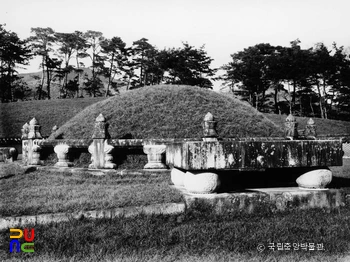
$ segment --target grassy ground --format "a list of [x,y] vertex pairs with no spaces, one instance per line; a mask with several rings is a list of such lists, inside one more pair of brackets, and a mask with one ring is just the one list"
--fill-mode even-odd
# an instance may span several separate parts
[[181,202],[182,198],[179,192],[169,187],[170,176],[144,177],[116,177],[111,174],[103,176],[96,176],[89,174],[65,173],[59,172],[39,171],[29,172],[15,165],[11,165],[11,167],[7,167],[8,171],[1,171],[2,175],[0,191],[1,198],[0,207],[0,215],[5,216],[34,215],[44,213],[71,212],[82,210],[87,210],[106,209],[119,207],[148,205],[162,203],[177,202]]
[[10,103],[0,103],[0,137],[16,137],[21,136],[21,129],[23,125],[34,117],[37,119],[42,126],[42,134],[46,136],[51,135],[51,130],[54,125],[60,126],[88,106],[106,98],[85,98],[83,99],[64,99],[44,100],[40,100]]
[[[3,216],[33,215],[45,213],[72,212],[79,210],[86,210],[105,209],[130,206],[138,206],[162,203],[177,202],[181,202],[182,198],[179,192],[169,187],[170,180],[170,176],[154,176],[148,177],[136,176],[117,177],[111,173],[104,176],[96,176],[88,174],[65,172],[58,172],[43,170],[34,171],[30,168],[24,168],[16,164],[0,164],[0,183],[1,181],[0,193],[2,201],[0,203],[0,214]],[[350,172],[350,159],[343,159],[343,167],[330,167],[335,177],[333,183],[335,187],[344,186],[349,186]]]
[[[0,231],[0,256],[4,259],[20,259],[27,258],[31,261],[59,260],[64,261],[208,261],[335,261],[346,255],[350,255],[350,210],[343,209],[328,213],[321,210],[312,210],[278,214],[239,215],[234,217],[222,215],[218,216],[213,214],[203,206],[201,212],[189,212],[180,216],[146,216],[142,215],[135,218],[124,218],[74,221],[35,226],[35,252],[28,254],[21,253],[13,254],[8,253],[9,234],[7,230]],[[290,243],[292,250],[269,250],[270,243]],[[315,245],[315,250],[295,250],[294,244],[310,243]],[[263,245],[265,249],[260,253],[257,248]],[[322,250],[317,250],[317,244],[322,245]]]

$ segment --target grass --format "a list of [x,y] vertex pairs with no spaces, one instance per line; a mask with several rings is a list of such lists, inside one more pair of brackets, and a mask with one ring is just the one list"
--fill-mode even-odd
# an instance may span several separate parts
[[[35,253],[27,254],[20,253],[12,254],[8,253],[9,235],[8,230],[0,231],[0,256],[5,259],[21,259],[26,258],[32,261],[134,261],[278,261],[335,261],[345,255],[349,255],[350,245],[350,209],[341,209],[331,212],[325,212],[321,210],[311,210],[286,213],[227,216],[213,214],[203,206],[202,212],[196,212],[190,211],[180,216],[167,216],[163,215],[151,216],[141,215],[134,218],[124,218],[72,221],[68,222],[34,226],[35,230]],[[301,250],[279,251],[268,250],[269,243],[306,243],[323,244],[324,250],[305,251]],[[262,244],[267,248],[262,252],[257,252],[258,244]]]
[[23,125],[34,117],[38,120],[42,127],[42,135],[49,136],[54,125],[60,126],[88,106],[104,99],[100,97],[100,98],[69,99],[39,100],[9,103],[0,103],[0,137],[21,137],[21,129]]
[[[74,212],[78,210],[88,210],[105,209],[132,206],[138,206],[182,201],[182,195],[176,190],[169,187],[170,177],[166,175],[148,176],[148,177],[140,175],[117,176],[110,173],[103,176],[97,176],[86,173],[59,172],[46,170],[39,170],[35,171],[31,168],[24,168],[17,164],[1,164],[0,169],[0,179],[1,183],[0,192],[2,199],[0,203],[0,215],[5,216],[36,215],[36,214],[66,212]],[[343,167],[330,167],[334,177],[332,184],[336,188],[349,185],[350,171],[350,159],[343,159]],[[258,183],[261,172],[254,179],[255,183]],[[246,173],[244,177],[249,176]]]
[[160,85],[160,86],[145,87],[141,89],[129,91],[94,104],[88,107],[71,119],[57,131],[56,137],[71,138],[91,138],[96,117],[102,112],[110,125],[109,130],[111,137],[116,138],[128,137],[137,138],[193,138],[202,137],[202,123],[205,115],[210,112],[217,118],[219,135],[223,137],[248,136],[274,136],[282,134],[282,130],[271,121],[252,107],[240,101],[212,91],[201,89],[197,87],[189,86]]
[[73,212],[81,210],[95,210],[131,206],[141,206],[161,203],[178,202],[182,202],[182,197],[178,191],[169,187],[170,176],[142,177],[143,176],[126,177],[117,176],[110,174],[103,176],[96,176],[89,174],[62,172],[53,172],[41,170],[26,173],[18,171],[18,168],[12,168],[16,172],[8,172],[7,176],[3,175],[1,181],[0,194],[2,197],[0,204],[0,215],[5,216],[36,215],[44,213]]
[[[339,135],[343,135],[347,134],[349,137],[350,133],[350,122],[346,121],[335,120],[316,118],[312,118],[315,122],[317,130],[316,130],[318,135],[330,136]],[[280,126],[284,126],[285,118],[286,120],[287,115],[268,114],[264,114],[265,116],[276,124]],[[304,129],[308,120],[311,119],[308,117],[296,117],[296,119],[299,125],[298,124],[298,129]]]

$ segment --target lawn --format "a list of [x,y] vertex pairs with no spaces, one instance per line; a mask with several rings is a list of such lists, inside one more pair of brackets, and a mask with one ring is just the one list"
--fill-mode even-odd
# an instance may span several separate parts
[[182,202],[182,197],[178,191],[169,187],[169,183],[170,179],[169,175],[165,176],[117,176],[112,174],[108,174],[103,176],[97,176],[86,173],[56,172],[45,170],[30,171],[13,164],[9,165],[2,164],[0,173],[1,181],[0,194],[2,197],[0,204],[0,215],[5,216],[36,215],[36,214],[66,212],[73,212],[81,210],[94,210],[133,206],[140,206],[164,203]]
[[[140,215],[134,218],[120,217],[110,219],[80,220],[42,225],[28,225],[27,228],[35,227],[35,252],[10,254],[8,250],[9,240],[9,230],[0,230],[0,257],[6,261],[16,261],[24,259],[29,261],[239,261],[340,261],[346,255],[350,256],[350,211],[348,206],[331,211],[320,209],[307,210],[279,213],[261,212],[257,214],[216,214],[203,204],[195,209],[188,210],[182,215]],[[169,176],[131,177],[118,177],[114,175],[96,176],[82,173],[38,171],[13,164],[3,165],[0,172],[1,182],[0,194],[2,198],[0,212],[2,216],[76,211],[118,207],[139,206],[158,203],[181,202],[183,197],[169,186]],[[349,173],[350,160],[346,158],[344,167],[333,170],[337,176],[345,176]],[[314,245],[316,250],[296,250],[294,245],[307,243]],[[292,248],[288,250],[278,250],[276,245],[288,243]],[[268,248],[272,242],[276,247],[274,251]],[[259,253],[258,248],[263,245],[265,249]]]
[[[181,216],[172,216],[158,215],[150,216],[142,215],[132,218],[124,218],[88,220],[76,220],[68,222],[34,226],[35,230],[35,253],[8,253],[9,235],[8,230],[0,231],[0,256],[11,261],[17,261],[25,258],[31,261],[336,261],[346,255],[350,255],[350,209],[342,209],[332,212],[326,212],[322,210],[309,210],[287,213],[244,215],[214,215],[203,206],[201,212],[190,211]],[[277,250],[277,244],[288,243],[291,250]],[[268,249],[272,242],[276,245],[275,250]],[[260,253],[257,248],[263,245],[265,249]],[[307,244],[307,250],[301,249],[301,244]],[[299,243],[299,250],[295,249]]]

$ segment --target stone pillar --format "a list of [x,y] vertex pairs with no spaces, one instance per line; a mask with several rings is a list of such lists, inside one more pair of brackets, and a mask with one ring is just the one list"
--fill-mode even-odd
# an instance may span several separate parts
[[28,139],[29,127],[28,123],[25,123],[22,128],[21,130],[22,134],[21,138],[22,140],[22,161],[23,165],[27,165],[28,163]]
[[166,149],[166,145],[155,145],[150,144],[146,145],[143,145],[143,150],[146,155],[147,153],[148,162],[144,167],[144,169],[166,169],[167,167],[162,161],[163,154],[165,153]]
[[58,159],[58,161],[55,165],[55,166],[60,167],[70,167],[74,164],[70,162],[69,163],[69,158],[68,154],[69,150],[69,146],[66,144],[59,144],[54,147],[54,151],[57,155]]
[[88,148],[88,150],[91,155],[91,159],[92,163],[89,166],[89,168],[100,169],[106,168],[110,169],[116,168],[116,164],[112,163],[113,159],[112,152],[115,147],[108,145],[107,140],[108,136],[107,125],[105,117],[101,113],[96,119],[94,128],[93,137],[92,135],[93,140],[92,144]]
[[41,165],[40,156],[40,154],[41,148],[39,144],[41,139],[42,139],[41,131],[41,127],[38,122],[34,117],[29,123],[28,142],[28,153],[27,157],[28,161],[27,164],[30,165]]
[[316,126],[314,121],[311,117],[307,122],[306,127],[304,133],[305,137],[308,139],[316,139],[317,134],[316,131]]
[[297,127],[298,129],[298,124],[295,117],[291,114],[289,114],[285,121],[285,137],[291,140],[297,139],[298,138],[298,134]]
[[212,114],[209,111],[205,116],[202,124],[203,130],[203,141],[209,141],[207,142],[213,141],[217,141],[218,139],[218,135],[216,130],[217,122],[214,118]]

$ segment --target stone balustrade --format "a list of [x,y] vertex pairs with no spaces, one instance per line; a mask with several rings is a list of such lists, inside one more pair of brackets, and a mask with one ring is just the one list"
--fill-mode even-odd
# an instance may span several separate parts
[[[119,157],[114,154],[114,150],[118,148],[143,148],[143,152],[147,155],[148,162],[143,169],[162,169],[173,168],[171,174],[174,184],[186,187],[189,191],[197,193],[211,193],[221,184],[215,170],[259,170],[269,168],[312,167],[321,167],[342,165],[342,139],[328,139],[317,137],[316,126],[313,120],[309,119],[304,130],[297,130],[298,124],[293,114],[287,117],[285,123],[285,132],[283,137],[229,138],[221,138],[216,130],[217,124],[213,115],[209,111],[205,116],[202,123],[203,137],[194,139],[111,139],[108,132],[108,124],[106,119],[102,114],[98,115],[93,127],[93,134],[91,139],[61,139],[49,140],[42,137],[38,121],[34,118],[22,127],[22,160],[25,165],[42,165],[41,152],[48,147],[54,148],[58,160],[55,167],[70,167],[74,164],[70,161],[70,153],[78,148],[88,149],[91,156],[90,169],[113,169],[117,168],[114,157]],[[298,180],[298,184],[305,187],[313,187],[318,184],[324,186],[330,181],[330,174],[325,178],[324,171],[321,175],[314,173],[306,174]],[[58,127],[54,127],[51,132],[56,132]]]

